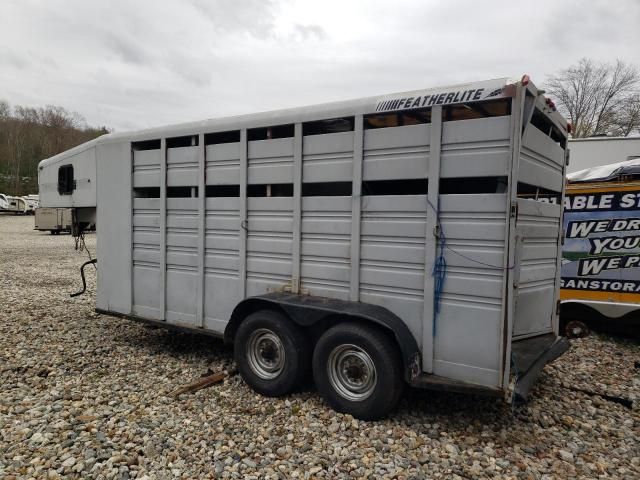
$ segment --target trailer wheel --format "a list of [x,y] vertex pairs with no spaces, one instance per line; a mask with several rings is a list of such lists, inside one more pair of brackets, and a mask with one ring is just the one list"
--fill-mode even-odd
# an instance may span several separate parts
[[268,310],[262,310],[251,314],[240,324],[236,333],[234,343],[234,357],[239,370],[246,383],[259,393],[266,396],[279,396],[292,392],[301,382],[310,369],[311,349],[307,338],[301,328],[279,312]]
[[589,327],[584,322],[577,320],[570,320],[566,325],[564,329],[566,338],[582,338],[588,336],[590,333]]
[[396,407],[401,397],[404,387],[402,363],[398,349],[392,339],[377,329],[354,323],[343,323],[333,327],[323,334],[316,345],[313,356],[313,370],[316,386],[329,405],[337,411],[348,413],[359,419],[371,420],[383,417]]

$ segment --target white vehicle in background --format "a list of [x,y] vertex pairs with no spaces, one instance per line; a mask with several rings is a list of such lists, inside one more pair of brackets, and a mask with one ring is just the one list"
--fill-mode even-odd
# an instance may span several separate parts
[[79,232],[96,228],[96,145],[99,140],[95,139],[41,162],[38,169],[39,199],[40,207],[72,208],[75,225],[74,231]]
[[567,175],[568,183],[564,200],[564,233],[561,290],[561,327],[568,337],[586,336],[591,328],[606,332],[636,335],[640,334],[640,324],[638,313],[640,305],[640,157],[636,159],[586,169]]
[[24,196],[24,197],[27,203],[28,211],[30,214],[35,215],[35,211],[39,206],[39,196],[36,194],[31,194]]
[[29,213],[29,207],[27,201],[24,197],[12,196],[7,196],[8,203],[8,207],[7,211],[15,213],[17,215],[23,215]]
[[0,194],[0,212],[11,212],[15,214],[33,214],[38,205],[37,195],[29,195],[25,197],[17,196],[11,196],[3,194]]

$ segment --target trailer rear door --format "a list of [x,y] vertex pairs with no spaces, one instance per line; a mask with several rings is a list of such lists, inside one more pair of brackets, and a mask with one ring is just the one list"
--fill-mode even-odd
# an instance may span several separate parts
[[562,237],[562,208],[566,163],[566,133],[560,129],[555,111],[545,103],[543,95],[526,92],[522,123],[522,134],[518,151],[518,162],[514,163],[518,180],[516,198],[512,200],[512,220],[515,215],[515,235],[512,239],[515,252],[512,267],[514,314],[512,335],[513,339],[553,332],[556,328],[558,291],[560,279],[560,253]]
[[529,336],[552,332],[555,313],[558,271],[559,239],[561,232],[561,209],[559,205],[519,198],[517,202],[516,239],[516,252],[513,270],[513,282],[515,301],[515,311],[513,337]]

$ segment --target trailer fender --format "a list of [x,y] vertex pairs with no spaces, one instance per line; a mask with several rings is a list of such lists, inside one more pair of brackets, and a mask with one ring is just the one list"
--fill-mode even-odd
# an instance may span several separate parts
[[342,316],[376,324],[393,333],[401,352],[404,366],[406,380],[410,381],[421,373],[421,364],[420,351],[416,340],[404,322],[396,315],[382,306],[358,302],[321,297],[307,296],[281,292],[273,292],[265,295],[247,298],[238,304],[235,308],[224,332],[225,343],[232,343],[237,329],[244,318],[253,312],[262,309],[276,309],[283,312],[296,323],[303,327],[309,327],[328,317]]

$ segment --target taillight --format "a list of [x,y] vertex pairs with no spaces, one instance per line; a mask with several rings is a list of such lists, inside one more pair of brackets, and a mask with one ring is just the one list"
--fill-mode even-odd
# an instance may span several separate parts
[[549,98],[545,98],[545,102],[549,107],[550,108],[554,111],[556,110],[554,102]]
[[527,86],[529,84],[530,80],[530,79],[529,75],[525,74],[522,77],[521,82],[523,86]]
[[567,122],[567,131],[568,133],[572,133],[572,124],[569,122]]

